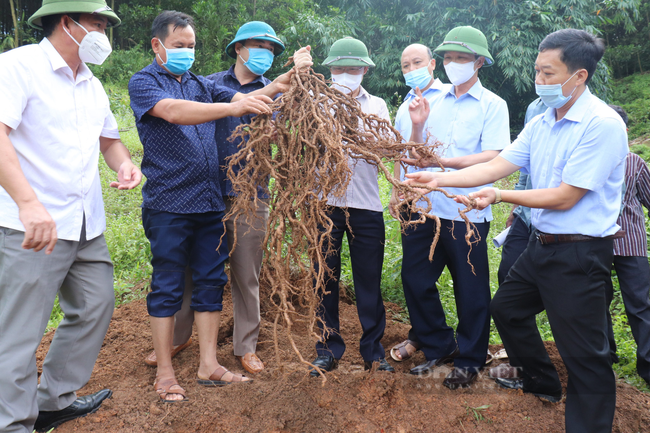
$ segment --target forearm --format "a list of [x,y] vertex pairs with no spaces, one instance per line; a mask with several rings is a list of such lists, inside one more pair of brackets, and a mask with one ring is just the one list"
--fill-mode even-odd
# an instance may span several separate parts
[[252,96],[267,96],[270,98],[272,98],[279,93],[281,93],[277,86],[275,81],[259,89],[254,91],[246,94],[238,93],[233,97],[232,102],[235,102],[244,98]]
[[423,143],[425,142],[423,136],[425,124],[417,124],[413,123],[412,126],[412,133],[410,139],[410,141],[417,143]]
[[228,103],[205,103],[176,99],[168,99],[160,102],[152,109],[152,115],[159,117],[171,123],[181,125],[196,125],[216,120],[232,115],[232,106]]
[[573,187],[569,187],[577,191],[572,192],[565,190],[561,187],[553,188],[526,190],[509,190],[501,191],[501,197],[502,201],[531,208],[558,210],[567,210],[572,208],[587,191]]
[[25,204],[38,201],[37,196],[25,177],[21,167],[15,150],[8,136],[10,128],[3,124],[0,124],[0,161],[3,161],[0,165],[0,186],[6,190],[19,207]]
[[126,147],[121,141],[120,139],[111,139],[103,137],[100,137],[100,149],[104,157],[106,163],[113,171],[118,172],[120,167],[124,162],[131,161],[131,157],[130,153]]
[[478,164],[487,162],[495,158],[501,152],[497,150],[489,150],[474,154],[459,157],[447,158],[443,158],[441,161],[443,165],[447,168],[462,169]]
[[491,183],[499,179],[508,175],[510,173],[504,173],[499,167],[488,162],[478,164],[456,171],[446,172],[437,174],[436,178],[439,187],[452,187],[467,188],[480,186]]

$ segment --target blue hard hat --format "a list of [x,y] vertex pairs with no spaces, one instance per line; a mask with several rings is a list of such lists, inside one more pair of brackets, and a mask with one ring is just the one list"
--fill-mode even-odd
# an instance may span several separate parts
[[230,42],[226,48],[226,53],[232,58],[236,58],[235,47],[235,43],[238,42],[242,43],[247,40],[251,39],[264,40],[274,43],[274,56],[280,55],[285,49],[285,45],[277,36],[273,28],[269,25],[260,21],[251,21],[241,26],[232,42]]

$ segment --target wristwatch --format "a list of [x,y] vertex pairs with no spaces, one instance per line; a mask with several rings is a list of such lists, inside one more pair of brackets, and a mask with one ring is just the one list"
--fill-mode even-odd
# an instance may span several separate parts
[[494,201],[493,204],[497,204],[502,202],[501,193],[501,192],[498,188],[494,188],[496,196]]

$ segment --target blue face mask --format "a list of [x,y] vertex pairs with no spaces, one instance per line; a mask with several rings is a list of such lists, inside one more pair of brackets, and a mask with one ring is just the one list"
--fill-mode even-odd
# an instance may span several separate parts
[[240,57],[244,62],[243,64],[254,74],[260,76],[267,72],[270,68],[272,64],[274,57],[273,53],[270,50],[262,48],[250,48],[243,46],[242,47],[247,49],[249,53],[248,61],[244,61],[244,59]]
[[564,96],[562,89],[564,85],[579,72],[577,71],[562,84],[542,85],[535,84],[536,92],[544,104],[548,107],[558,109],[565,105],[572,97],[572,95],[575,90],[568,96]]
[[[195,58],[194,53],[194,48],[183,48],[167,49],[159,39],[160,44],[165,49],[166,53],[167,62],[162,64],[170,73],[177,75],[182,75],[189,70],[192,66]],[[159,57],[162,63],[162,58]]]
[[421,90],[429,84],[433,77],[428,70],[428,65],[410,72],[404,75],[406,85],[410,87],[414,90],[418,87]]

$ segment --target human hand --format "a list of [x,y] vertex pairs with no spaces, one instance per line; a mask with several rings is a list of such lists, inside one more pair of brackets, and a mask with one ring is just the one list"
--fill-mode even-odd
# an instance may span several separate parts
[[410,149],[408,153],[409,153],[409,158],[402,158],[401,161],[409,165],[418,167],[423,168],[429,167],[438,166],[438,164],[435,158],[427,158],[423,157],[414,149]]
[[245,97],[234,103],[230,103],[232,112],[231,116],[236,117],[240,117],[247,114],[270,114],[271,112],[269,105],[273,102],[270,97],[263,95],[254,95]]
[[115,181],[110,183],[110,187],[115,188],[119,190],[129,190],[134,188],[138,186],[142,179],[142,174],[139,168],[132,163],[133,162],[129,160],[122,163],[119,168],[118,173],[118,180],[116,183]]
[[304,69],[313,66],[313,60],[310,53],[311,48],[309,45],[301,48],[293,54],[294,69]]
[[[404,183],[408,185],[418,185],[427,186],[431,188],[437,188],[438,184],[437,177],[440,173],[421,171],[422,172],[408,173],[404,176],[407,178]],[[419,187],[415,189],[421,193],[427,193],[430,191]]]
[[426,122],[429,116],[430,112],[429,102],[426,98],[422,96],[422,93],[418,86],[415,90],[416,97],[410,102],[408,107],[411,120],[414,126],[418,125],[423,126]]
[[[480,190],[480,191],[471,193],[467,196],[462,196],[460,195],[456,196],[455,201],[458,203],[462,203],[468,206],[473,205],[474,209],[482,210],[493,204],[496,199],[496,189],[491,187],[487,187]],[[471,203],[472,198],[476,202]]]
[[23,249],[33,249],[36,253],[46,247],[45,254],[51,254],[57,241],[57,235],[56,224],[44,206],[39,201],[35,200],[19,206],[19,218],[25,228],[25,233],[23,241],[21,245]]

